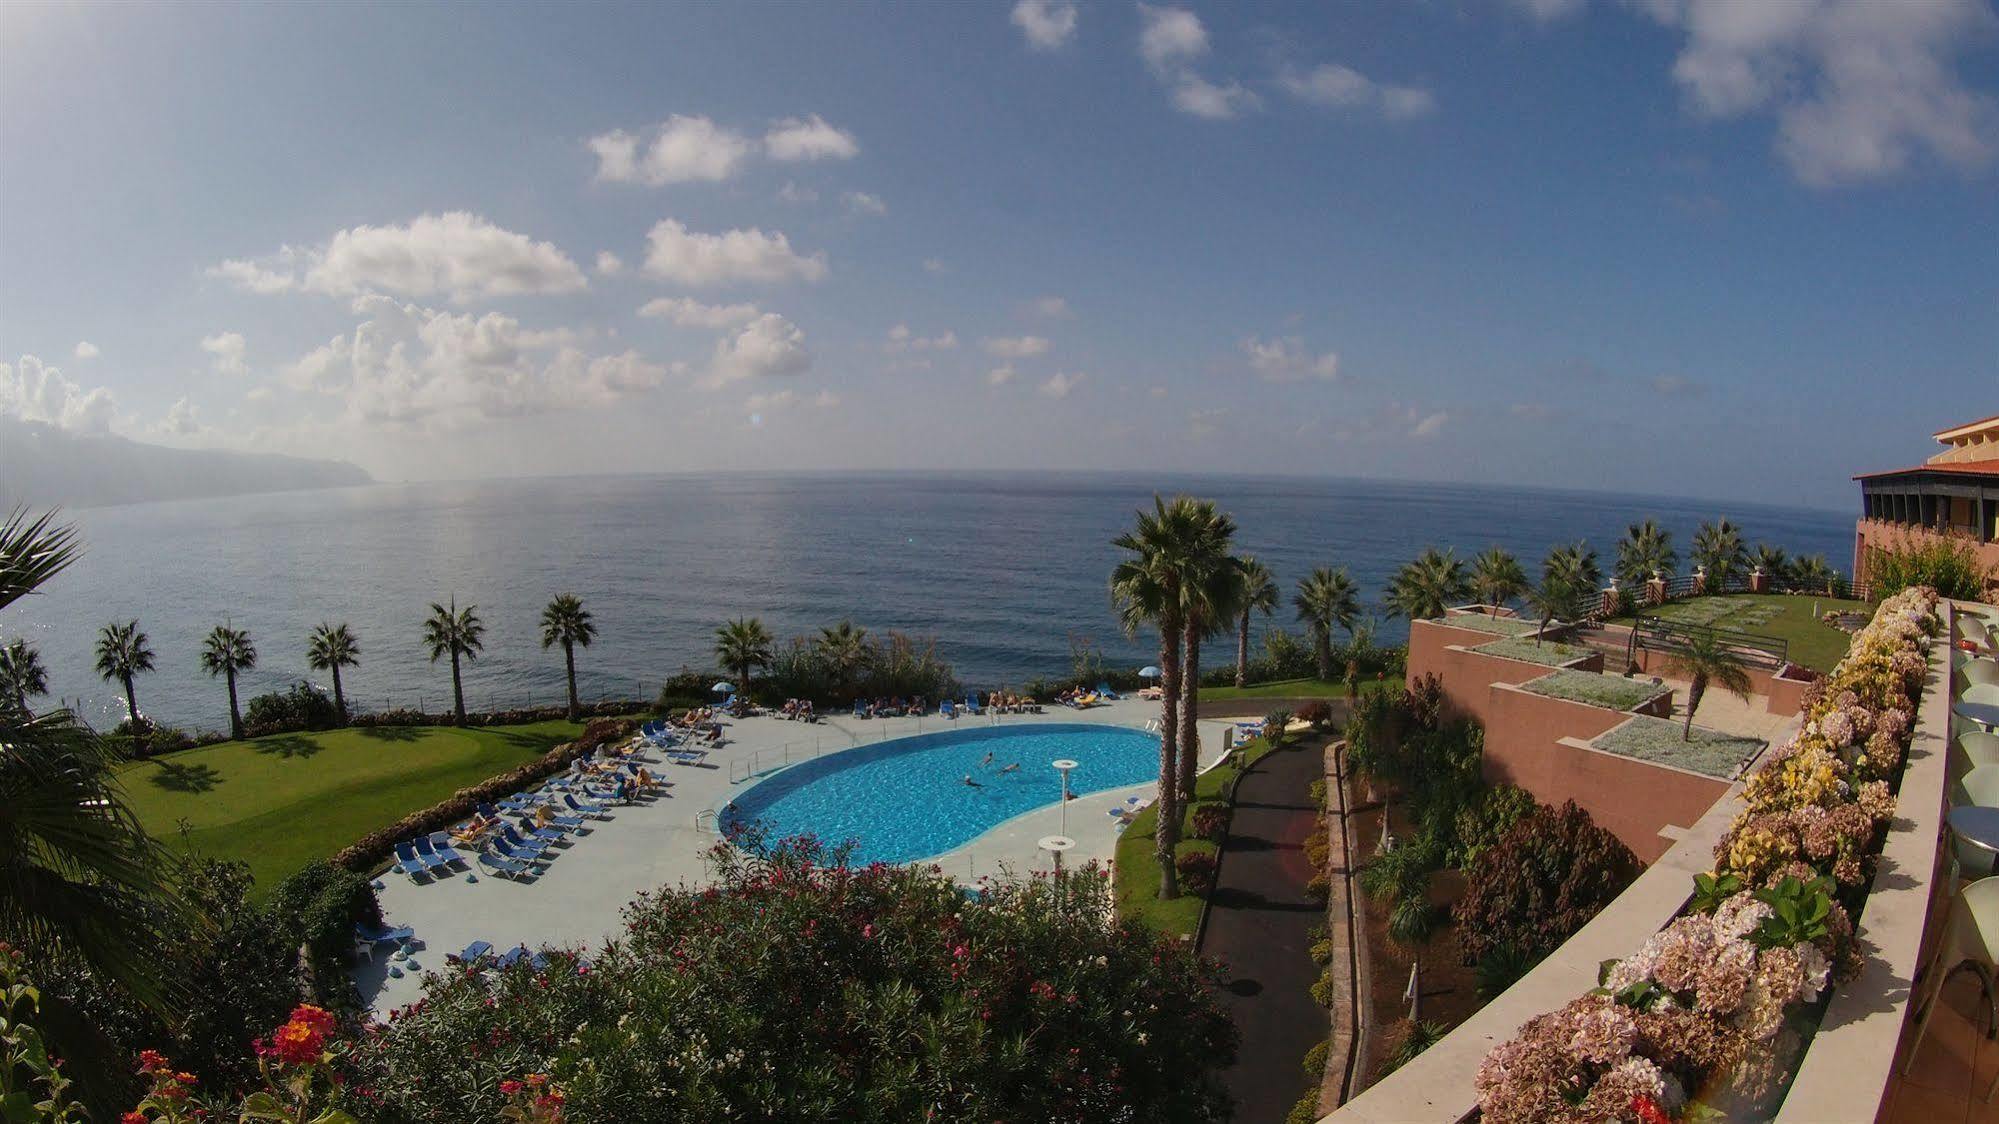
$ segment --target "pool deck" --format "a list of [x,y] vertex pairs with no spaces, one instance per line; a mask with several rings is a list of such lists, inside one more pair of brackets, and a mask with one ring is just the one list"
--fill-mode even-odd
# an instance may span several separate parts
[[[726,744],[712,751],[702,767],[651,763],[650,770],[671,784],[663,796],[622,808],[557,850],[538,878],[525,883],[479,874],[474,881],[463,873],[420,884],[393,872],[383,875],[378,895],[388,924],[412,926],[424,946],[411,954],[401,978],[389,977],[387,956],[361,962],[355,975],[364,1001],[379,1015],[418,998],[420,971],[444,967],[446,955],[482,939],[501,951],[519,944],[593,947],[622,930],[621,911],[637,893],[669,885],[701,885],[707,881],[706,853],[719,839],[711,826],[696,826],[701,814],[718,808],[747,786],[746,776],[760,776],[783,766],[860,745],[996,721],[991,717],[856,719],[839,715],[808,726],[766,716],[730,721]],[[964,883],[1000,872],[1050,869],[1050,857],[1036,842],[1061,830],[1063,809],[1052,804],[1008,820],[962,846],[930,860]],[[1107,811],[1133,794],[1149,800],[1157,784],[1147,783],[1078,797],[1068,804],[1067,833],[1078,842],[1064,862],[1109,861],[1115,848],[1116,824]],[[1080,711],[1050,706],[1041,714],[999,716],[998,724],[1095,723],[1140,728],[1158,716],[1157,703],[1128,700]],[[1204,766],[1219,756],[1228,719],[1201,721]]]

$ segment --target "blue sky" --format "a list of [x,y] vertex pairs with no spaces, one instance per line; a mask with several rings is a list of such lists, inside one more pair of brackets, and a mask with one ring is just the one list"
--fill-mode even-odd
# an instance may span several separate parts
[[0,17],[0,412],[158,442],[347,457],[385,478],[745,468],[1109,468],[1385,476],[1552,485],[1850,506],[1852,472],[1914,463],[1935,428],[1999,410],[1999,21],[1988,0],[1518,0],[1385,4],[1147,5],[1013,4],[590,6],[9,6]]

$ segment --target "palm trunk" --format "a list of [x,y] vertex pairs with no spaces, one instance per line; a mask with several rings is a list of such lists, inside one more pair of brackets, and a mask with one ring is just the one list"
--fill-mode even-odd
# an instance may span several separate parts
[[1316,629],[1314,634],[1315,654],[1319,677],[1323,681],[1330,680],[1332,659],[1329,628]]
[[337,662],[332,668],[333,685],[338,719],[342,726],[346,725],[348,720],[339,668]]
[[1691,680],[1689,686],[1687,710],[1683,726],[1683,741],[1690,741],[1691,721],[1705,691],[1706,683],[1703,677],[1697,674]]
[[231,669],[226,672],[230,708],[231,730],[232,738],[240,741],[243,737],[243,727],[239,710],[235,671]]
[[466,724],[466,716],[462,688],[459,652],[454,648],[451,655],[451,666],[453,683],[454,703],[454,711],[456,722],[460,727]]
[[128,675],[121,677],[128,704],[128,718],[135,732],[137,731],[140,721],[140,716],[136,706],[133,678]]
[[568,721],[576,722],[579,709],[573,648],[573,644],[565,640],[564,645],[567,674],[568,698]]
[[1160,623],[1161,645],[1162,722],[1159,789],[1156,804],[1155,856],[1160,866],[1160,899],[1173,899],[1179,896],[1175,863],[1181,816],[1176,778],[1180,680],[1179,673],[1180,626],[1178,620],[1164,619]]
[[1245,608],[1240,615],[1237,650],[1235,686],[1242,689],[1246,684],[1246,667],[1248,652],[1250,621],[1250,610]]
[[1182,669],[1183,686],[1180,699],[1179,773],[1178,782],[1183,803],[1191,805],[1195,797],[1195,789],[1199,768],[1199,735],[1197,730],[1200,664],[1201,626],[1191,623],[1185,630],[1186,659]]

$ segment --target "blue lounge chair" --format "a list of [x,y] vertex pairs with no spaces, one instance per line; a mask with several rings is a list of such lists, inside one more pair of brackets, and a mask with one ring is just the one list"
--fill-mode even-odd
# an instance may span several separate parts
[[519,831],[530,841],[537,841],[546,846],[551,846],[565,838],[565,834],[561,829],[554,827],[540,827],[524,816],[519,822]]
[[467,964],[477,964],[491,954],[492,945],[488,942],[482,940],[473,942],[456,955],[447,956],[447,960]]
[[528,861],[509,857],[505,854],[496,854],[488,852],[481,852],[476,857],[477,862],[481,867],[499,875],[524,880],[533,873],[533,865]]
[[954,720],[957,716],[957,708],[952,700],[946,699],[939,705],[939,716],[945,719]]
[[978,715],[982,713],[982,708],[980,705],[979,698],[976,694],[968,693],[964,703],[964,710],[968,713],[974,715]]
[[1096,692],[1099,698],[1105,700],[1117,700],[1122,697],[1110,687],[1107,682],[1101,682],[1097,685]]
[[857,699],[854,703],[852,709],[852,717],[858,719],[867,719],[869,715],[862,700]]
[[508,969],[530,957],[530,952],[525,945],[519,945],[509,950],[498,958],[495,963],[495,967],[501,970]]
[[461,856],[447,844],[441,849],[437,847],[433,836],[417,836],[412,841],[412,845],[419,859],[432,867],[450,866],[463,861]]
[[502,825],[499,836],[494,840],[495,845],[506,857],[530,862],[540,859],[547,848],[547,842],[526,839],[521,836],[509,825]]
[[580,815],[559,814],[551,811],[549,822],[563,831],[574,831],[584,827],[584,817]]
[[[448,832],[438,831],[427,837],[432,853],[454,864],[469,865],[466,856],[455,848],[450,839]],[[418,845],[421,851],[421,840]]]
[[357,922],[355,928],[357,939],[373,944],[399,944],[415,935],[414,928],[402,926],[392,928],[377,922]]
[[604,819],[610,818],[610,813],[607,805],[594,801],[579,801],[573,793],[565,793],[562,798],[562,803],[578,815]]
[[436,863],[417,855],[411,843],[407,841],[400,841],[393,844],[397,868],[413,881],[420,874],[428,875],[429,871]]

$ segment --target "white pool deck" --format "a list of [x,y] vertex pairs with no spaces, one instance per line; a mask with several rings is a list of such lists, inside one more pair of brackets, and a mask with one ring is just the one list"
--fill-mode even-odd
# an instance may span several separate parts
[[[663,796],[614,810],[610,820],[591,821],[589,830],[557,851],[538,878],[525,883],[486,875],[446,874],[439,880],[417,883],[393,871],[381,876],[379,897],[387,923],[413,927],[422,946],[409,954],[401,978],[390,978],[386,953],[359,965],[356,978],[364,1000],[380,1015],[419,997],[421,971],[442,968],[446,957],[481,939],[502,951],[520,944],[593,947],[622,930],[622,910],[638,892],[674,885],[701,885],[708,879],[704,855],[719,840],[705,812],[717,809],[755,780],[782,765],[889,739],[995,722],[991,716],[948,721],[935,717],[857,720],[842,715],[806,725],[763,716],[729,721],[726,745],[712,751],[703,767],[650,763],[649,771],[671,783]],[[1005,870],[1022,872],[1051,869],[1051,856],[1036,845],[1040,839],[1063,831],[1064,808],[1055,803],[1008,820],[961,847],[927,860],[965,884]],[[1111,859],[1118,832],[1108,810],[1134,796],[1151,799],[1156,782],[1076,797],[1066,808],[1066,833],[1078,843],[1063,860],[1070,865]],[[1139,728],[1158,717],[1157,703],[1127,700],[1080,711],[1050,705],[1043,714],[999,716],[1000,724],[1097,723]],[[1224,733],[1237,719],[1200,722],[1203,767],[1221,757]]]

